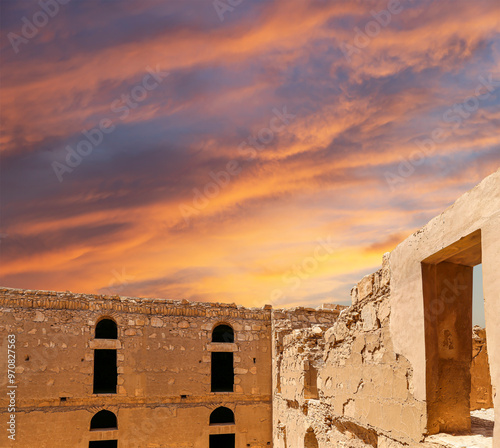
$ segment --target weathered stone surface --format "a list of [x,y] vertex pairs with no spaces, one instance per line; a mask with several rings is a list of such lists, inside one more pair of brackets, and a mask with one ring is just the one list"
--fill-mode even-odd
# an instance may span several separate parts
[[334,331],[333,331],[335,338],[337,342],[343,341],[348,334],[348,329],[344,321],[340,322],[339,322],[334,325]]
[[[219,431],[221,427],[208,426],[210,414],[216,407],[223,405],[233,409],[239,424],[234,430],[242,446],[268,446],[272,441],[271,412],[271,310],[236,308],[229,305],[75,294],[0,288],[0,310],[12,310],[0,316],[0,338],[6,343],[8,334],[15,333],[17,340],[16,352],[18,433],[12,447],[73,447],[88,446],[88,440],[119,438],[119,447],[130,448],[150,446],[171,447],[176,439],[182,447],[207,448],[209,433]],[[94,352],[100,349],[117,350],[117,394],[93,395]],[[233,352],[235,369],[234,393],[211,393],[211,353],[208,348]],[[118,415],[119,431],[89,431],[91,417],[105,407]],[[114,319],[118,327],[118,339],[95,339],[95,325],[104,315]],[[211,343],[212,330],[220,321],[234,327],[237,343]],[[6,395],[0,397],[0,418],[6,418]],[[322,316],[337,315],[337,311],[314,311]],[[0,445],[11,448],[2,438]],[[3,359],[8,357],[4,350]]]
[[475,326],[473,330],[472,350],[471,383],[470,410],[476,410],[493,408],[493,396],[491,379],[485,329]]
[[357,303],[358,299],[358,290],[357,286],[356,286],[351,289],[351,304],[354,305]]
[[43,313],[39,311],[36,311],[35,313],[35,317],[33,319],[34,322],[43,322],[45,319],[45,317]]
[[357,287],[358,293],[358,301],[362,301],[363,300],[371,295],[373,291],[374,279],[374,274],[370,274],[366,276],[358,283]]
[[158,328],[163,326],[163,321],[160,319],[156,317],[152,317],[151,320],[151,325]]
[[371,304],[368,304],[362,308],[361,314],[361,318],[363,322],[363,331],[371,331],[377,329],[379,326],[375,307]]
[[316,335],[321,335],[323,332],[322,328],[318,326],[314,326],[312,329],[312,333]]
[[335,329],[334,327],[330,327],[325,333],[325,340],[328,344],[332,345],[335,344],[336,339],[335,336],[335,332],[334,334]]

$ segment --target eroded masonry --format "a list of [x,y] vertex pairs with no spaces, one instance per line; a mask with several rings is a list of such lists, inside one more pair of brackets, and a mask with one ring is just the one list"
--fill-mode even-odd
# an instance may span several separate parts
[[[112,447],[149,448],[235,448],[418,447],[500,447],[500,412],[493,423],[494,408],[499,409],[500,365],[500,171],[494,173],[382,258],[382,267],[353,286],[350,307],[326,304],[316,309],[245,308],[237,305],[9,289],[0,289],[1,360],[7,360],[8,335],[16,335],[16,441],[8,439],[9,399],[5,392],[0,395],[2,427],[0,446],[25,448]],[[472,326],[472,269],[482,263],[486,329]],[[0,387],[7,392],[7,374],[0,376]]]

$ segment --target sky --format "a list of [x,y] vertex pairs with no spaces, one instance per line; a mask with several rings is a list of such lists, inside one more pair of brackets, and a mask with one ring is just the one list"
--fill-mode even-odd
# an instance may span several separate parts
[[0,284],[8,287],[234,303],[250,306],[316,306],[325,302],[350,303],[349,290],[358,280],[380,267],[382,256],[500,166],[500,2],[493,0],[388,1],[294,0],[79,1],[75,0],[1,1],[1,49]]

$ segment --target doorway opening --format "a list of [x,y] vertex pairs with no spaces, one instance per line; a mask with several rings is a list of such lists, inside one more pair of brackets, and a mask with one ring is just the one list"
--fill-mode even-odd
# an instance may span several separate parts
[[482,283],[479,274],[482,254],[481,249],[481,230],[477,231],[444,248],[422,261],[422,273],[424,302],[426,366],[426,387],[427,395],[428,433],[470,434],[475,417],[470,415],[477,405],[475,395],[478,390],[478,382],[487,383],[491,389],[486,348],[485,330],[478,327],[474,329],[478,336],[473,336],[473,322],[484,323],[484,307],[482,294],[473,293],[474,288],[478,291]]

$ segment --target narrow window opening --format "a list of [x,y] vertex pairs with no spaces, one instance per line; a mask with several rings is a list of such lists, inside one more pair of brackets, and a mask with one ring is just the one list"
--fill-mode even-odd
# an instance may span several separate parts
[[90,425],[90,430],[112,430],[117,429],[117,420],[116,416],[112,411],[102,410],[97,413],[92,417]]
[[230,326],[226,325],[219,325],[214,328],[214,329],[212,333],[212,342],[233,343],[234,343],[234,332],[233,330]]
[[305,375],[304,382],[305,380],[304,389],[304,398],[309,399],[319,399],[317,384],[317,377],[318,373],[316,368],[313,365],[309,364],[309,368],[305,370],[304,375]]
[[210,425],[229,424],[235,424],[235,419],[234,414],[232,410],[226,407],[219,407],[212,412],[210,416]]
[[212,352],[211,381],[211,392],[233,392],[234,377],[233,358],[233,352]]
[[117,339],[118,336],[117,331],[117,324],[113,320],[109,319],[102,319],[97,323],[95,331],[95,339]]
[[235,434],[219,434],[215,435],[209,435],[209,448],[235,448]]
[[93,394],[112,393],[116,393],[117,383],[117,350],[100,349],[94,350],[94,373]]

